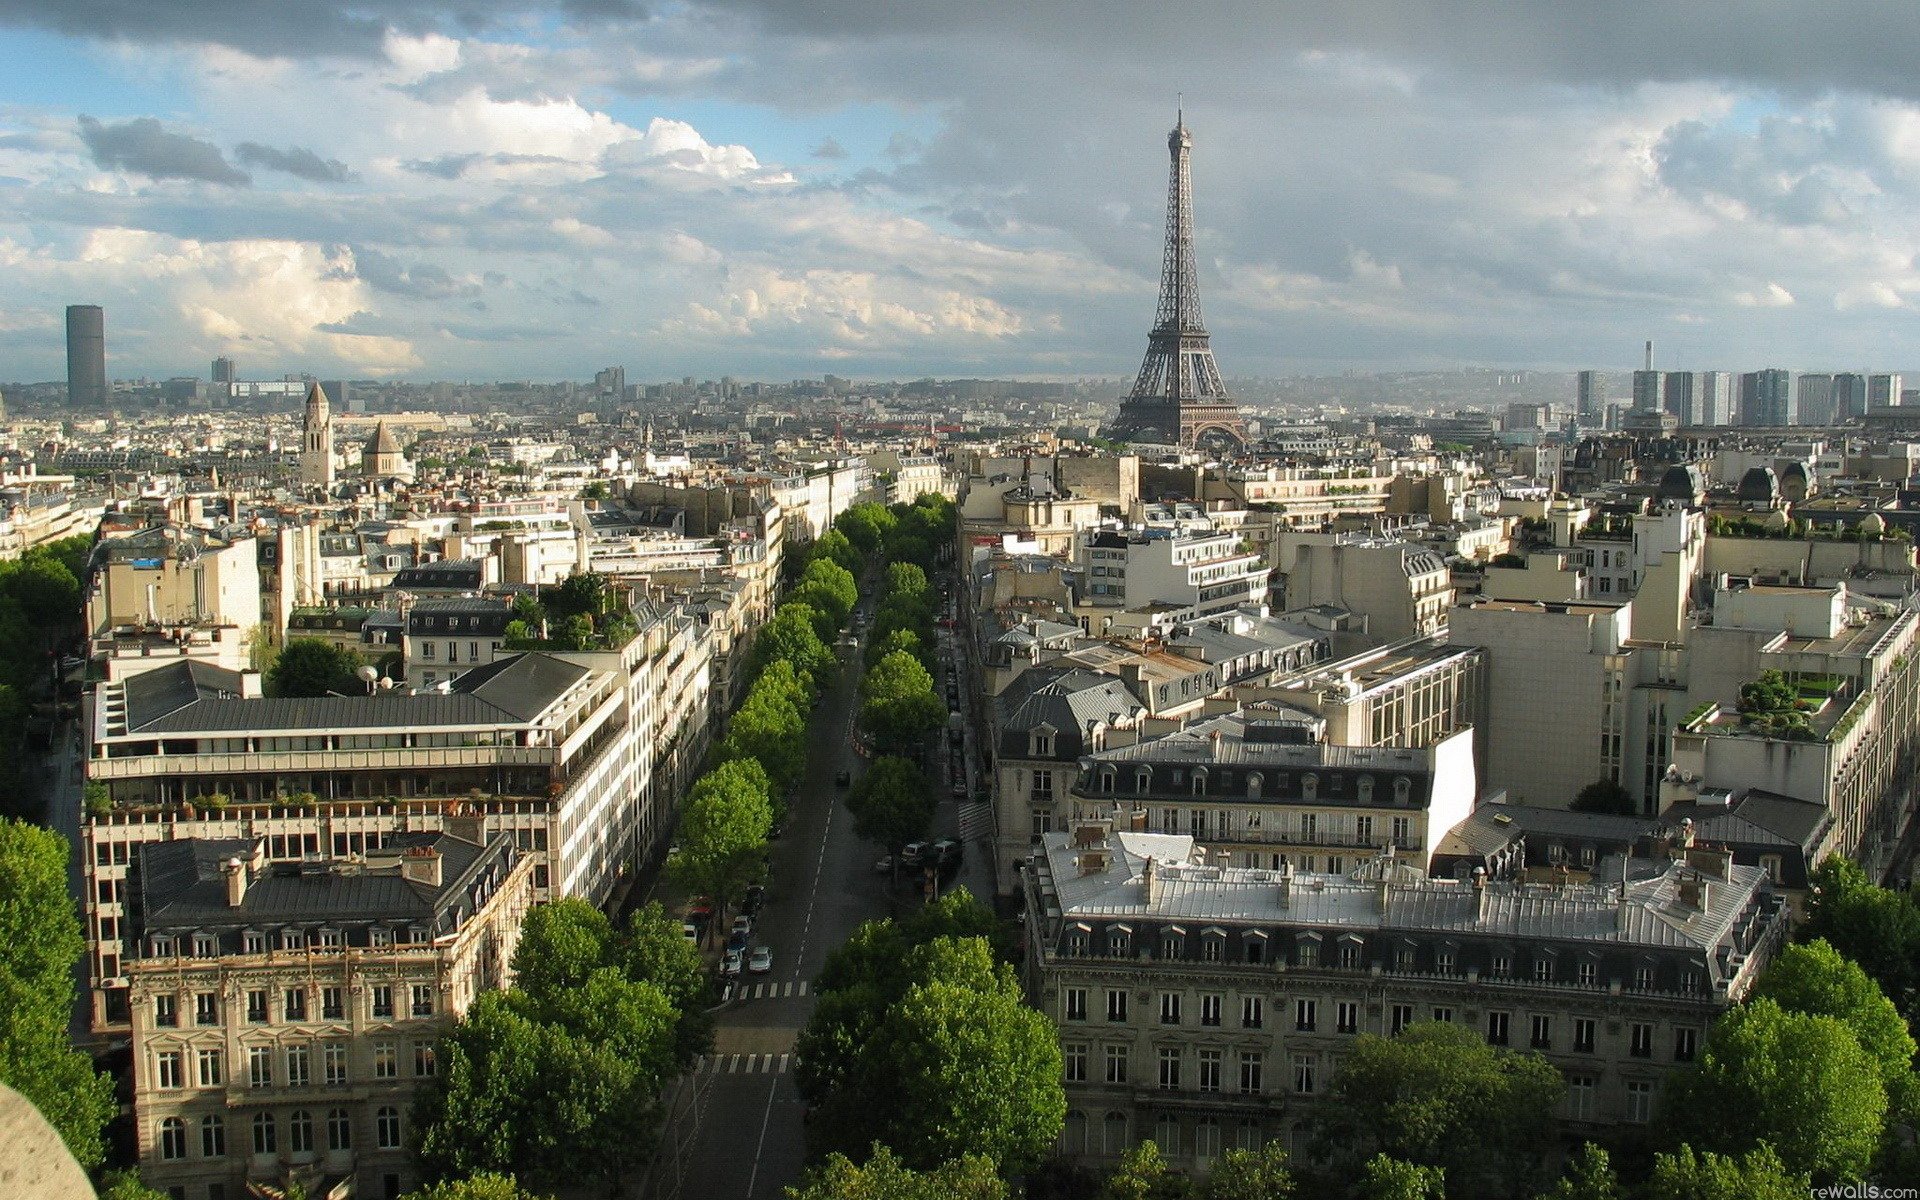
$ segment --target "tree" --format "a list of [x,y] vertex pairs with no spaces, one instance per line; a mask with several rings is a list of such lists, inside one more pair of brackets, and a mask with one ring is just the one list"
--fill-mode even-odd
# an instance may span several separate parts
[[1624,1200],[1606,1150],[1592,1143],[1587,1143],[1569,1159],[1566,1173],[1539,1200]]
[[889,598],[897,596],[924,598],[930,595],[930,586],[925,572],[919,565],[909,562],[892,562],[887,566],[883,582],[883,595]]
[[851,506],[836,519],[835,526],[862,555],[870,555],[879,549],[883,539],[896,523],[896,518],[884,505],[869,502]]
[[1148,1139],[1123,1152],[1117,1166],[1104,1182],[1101,1191],[1102,1200],[1179,1200],[1188,1195],[1191,1190],[1185,1177],[1172,1170],[1155,1141]]
[[1697,1153],[1689,1146],[1682,1145],[1674,1154],[1656,1154],[1653,1169],[1642,1194],[1645,1200],[1805,1200],[1813,1188],[1809,1177],[1791,1173],[1770,1146],[1762,1145],[1737,1160],[1709,1152]]
[[870,669],[860,685],[863,700],[860,712],[861,725],[873,738],[878,749],[890,753],[901,753],[922,747],[928,737],[944,725],[948,713],[944,705],[936,695],[932,678],[916,656],[902,651],[886,654]]
[[717,751],[718,760],[754,762],[766,779],[765,786],[783,793],[799,783],[805,769],[807,756],[805,717],[784,698],[770,689],[763,691],[757,683],[749,692],[729,723],[728,730]]
[[107,1172],[97,1193],[99,1200],[167,1200],[165,1194],[147,1185],[134,1169],[121,1169]]
[[605,612],[611,599],[605,575],[590,572],[571,575],[559,585],[543,592],[542,597],[550,614],[558,619],[579,615],[595,617]]
[[924,834],[934,815],[935,803],[926,777],[912,761],[902,757],[890,756],[877,759],[848,792],[847,801],[857,835],[895,851]]
[[797,587],[802,590],[811,589],[824,601],[825,609],[836,627],[843,625],[860,598],[855,574],[828,558],[816,558],[805,569]]
[[608,962],[613,941],[612,926],[603,912],[583,899],[569,897],[533,907],[527,914],[511,961],[516,986],[544,1008],[584,985],[591,976]]
[[865,1165],[858,1165],[837,1152],[807,1174],[801,1184],[786,1188],[788,1200],[1005,1200],[1009,1192],[989,1160],[977,1155],[965,1155],[923,1172],[908,1167],[884,1145],[875,1144]]
[[1391,1039],[1365,1034],[1356,1040],[1332,1081],[1332,1100],[1322,1116],[1317,1141],[1322,1153],[1347,1175],[1358,1174],[1364,1162],[1378,1153],[1417,1165],[1443,1168],[1451,1193],[1459,1197],[1519,1193],[1531,1184],[1552,1133],[1553,1113],[1565,1089],[1559,1072],[1538,1055],[1513,1053],[1492,1047],[1470,1030],[1445,1022],[1422,1022]]
[[365,694],[365,684],[355,675],[362,661],[351,651],[318,638],[294,638],[287,642],[264,680],[266,693],[278,697],[321,697],[333,693],[349,695]]
[[1276,1141],[1254,1151],[1235,1149],[1226,1151],[1213,1165],[1207,1177],[1198,1190],[1199,1200],[1288,1200],[1296,1194],[1295,1181],[1284,1147]]
[[1864,1177],[1880,1139],[1888,1101],[1878,1065],[1840,1019],[1786,1011],[1771,999],[1759,998],[1723,1015],[1708,1034],[1697,1069],[1673,1078],[1663,1095],[1664,1122],[1674,1143],[1742,1155],[1764,1143],[1771,1144],[1789,1169],[1826,1180]]
[[1905,1118],[1915,1111],[1915,1081],[1912,1065],[1917,1048],[1902,1015],[1861,967],[1843,957],[1826,941],[1817,939],[1807,944],[1786,946],[1760,977],[1752,995],[1770,999],[1789,1012],[1831,1016],[1843,1022],[1876,1065],[1889,1100],[1889,1113]]
[[833,652],[819,636],[814,627],[814,610],[804,604],[788,603],[782,605],[755,636],[752,661],[757,669],[784,659],[798,673],[816,682],[825,679],[832,671],[834,664]]
[[808,553],[808,562],[817,561],[823,558],[835,563],[856,576],[860,573],[865,564],[864,556],[845,534],[836,529],[829,531],[814,542]]
[[1920,909],[1909,895],[1873,885],[1857,862],[1832,854],[1817,867],[1812,875],[1807,919],[1799,932],[1805,938],[1826,940],[1842,956],[1858,964],[1911,1022],[1915,1016],[1916,989],[1920,987]]
[[1574,811],[1623,815],[1633,815],[1635,811],[1633,797],[1623,786],[1609,778],[1601,778],[1585,786],[1577,793],[1570,806]]
[[61,629],[75,622],[80,612],[80,588],[75,573],[57,556],[36,548],[16,561],[0,565],[0,585],[19,602],[31,622],[44,630]]
[[773,809],[765,787],[765,773],[737,760],[719,765],[697,780],[690,792],[681,817],[679,838],[680,854],[674,865],[680,880],[693,890],[709,895],[724,908],[737,901],[764,870],[763,850],[772,824]]
[[1376,1154],[1364,1165],[1358,1193],[1363,1200],[1441,1200],[1446,1194],[1446,1170],[1437,1166],[1424,1166],[1396,1159],[1385,1154]]
[[111,1078],[95,1073],[90,1058],[71,1047],[67,1033],[74,997],[74,965],[86,949],[80,923],[67,889],[68,842],[58,834],[20,821],[0,818],[0,1074],[0,1079],[34,1104],[84,1168],[98,1165],[105,1154],[100,1132],[114,1112]]
[[406,1194],[401,1200],[544,1200],[541,1196],[521,1188],[514,1177],[485,1171],[465,1178],[437,1182]]
[[684,1067],[711,1047],[713,1019],[706,1011],[711,995],[710,983],[698,950],[683,935],[680,921],[670,916],[659,902],[650,902],[631,913],[627,930],[616,951],[619,965],[629,979],[650,983],[661,991],[680,1014],[675,1033],[677,1063]]

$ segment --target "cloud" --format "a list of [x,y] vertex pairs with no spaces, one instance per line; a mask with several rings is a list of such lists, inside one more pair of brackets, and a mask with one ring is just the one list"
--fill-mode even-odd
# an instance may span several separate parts
[[248,141],[239,143],[235,148],[235,158],[248,165],[279,171],[316,182],[339,183],[349,181],[354,175],[345,164],[337,160],[325,160],[311,150],[294,145],[283,151],[261,143]]
[[828,160],[846,160],[850,155],[843,145],[834,138],[830,136],[820,142],[811,152],[814,158]]
[[456,278],[442,267],[429,263],[404,264],[395,258],[372,248],[363,246],[352,249],[350,263],[344,266],[346,277],[359,279],[378,290],[409,298],[435,300],[479,295],[482,289],[478,281],[467,278]]
[[167,132],[158,120],[146,116],[111,126],[85,114],[78,118],[79,132],[97,164],[103,168],[127,170],[157,179],[197,180],[230,186],[246,186],[251,182],[249,175],[231,166],[216,145],[181,134]]

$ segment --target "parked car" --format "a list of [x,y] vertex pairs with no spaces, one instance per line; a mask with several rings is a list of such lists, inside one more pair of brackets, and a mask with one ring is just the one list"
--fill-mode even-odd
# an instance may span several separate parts
[[874,862],[873,869],[875,874],[886,874],[892,872],[894,865],[894,859],[892,855],[883,855]]
[[836,773],[835,782],[838,787],[844,788],[849,786],[851,781],[851,771],[843,770]]
[[747,970],[752,973],[759,974],[771,972],[773,960],[770,948],[764,945],[753,947],[752,952],[747,964]]
[[963,856],[963,843],[955,839],[940,839],[929,848],[929,856],[933,858],[941,868],[959,865]]
[[730,949],[725,952],[722,962],[721,971],[723,975],[736,976],[740,974],[742,969],[744,951],[740,949]]
[[744,895],[741,906],[743,912],[751,916],[757,916],[763,907],[765,900],[765,889],[763,885],[755,884],[749,886]]
[[731,952],[744,952],[748,945],[750,934],[738,931],[731,933],[726,944],[726,951]]
[[923,865],[928,846],[925,842],[914,842],[903,847],[900,853],[901,865],[907,867],[919,867]]
[[682,927],[683,936],[687,942],[697,946],[701,939],[701,928],[697,923],[690,921],[685,921]]
[[754,925],[752,917],[743,913],[734,917],[731,928],[731,934],[737,936],[750,936]]

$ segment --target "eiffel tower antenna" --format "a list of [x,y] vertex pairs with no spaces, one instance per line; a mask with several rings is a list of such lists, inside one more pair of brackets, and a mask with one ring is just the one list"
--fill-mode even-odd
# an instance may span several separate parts
[[1184,124],[1183,96],[1168,143],[1171,162],[1161,289],[1146,354],[1130,394],[1123,401],[1110,435],[1141,440],[1157,440],[1190,447],[1203,437],[1245,445],[1245,424],[1215,364],[1201,311],[1194,248],[1190,159],[1193,136]]

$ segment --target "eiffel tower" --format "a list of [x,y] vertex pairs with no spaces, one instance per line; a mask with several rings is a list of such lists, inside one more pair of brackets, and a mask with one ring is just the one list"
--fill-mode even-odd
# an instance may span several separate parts
[[1202,442],[1243,446],[1246,441],[1245,422],[1219,374],[1201,314],[1193,247],[1192,196],[1189,158],[1193,141],[1181,115],[1168,138],[1171,166],[1161,291],[1144,361],[1134,384],[1106,435],[1117,440],[1157,441],[1191,448]]

